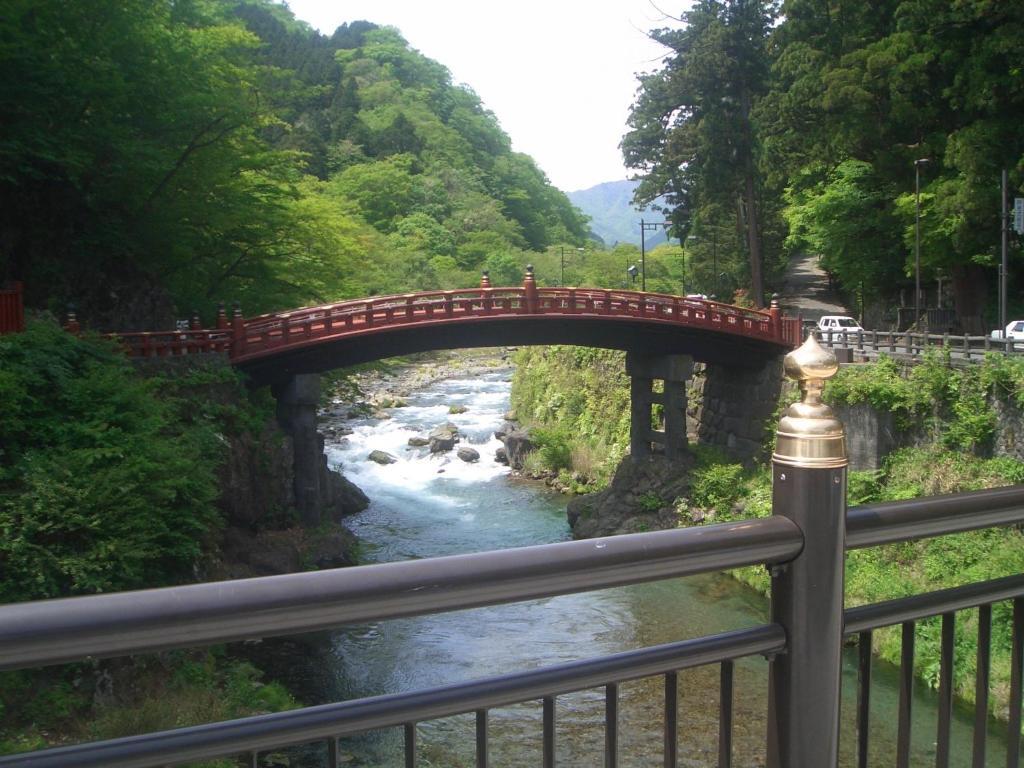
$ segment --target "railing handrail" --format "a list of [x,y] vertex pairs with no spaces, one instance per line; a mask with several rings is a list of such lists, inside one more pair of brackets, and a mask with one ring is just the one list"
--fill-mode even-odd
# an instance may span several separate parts
[[[0,606],[0,670],[72,661],[89,656],[107,656],[313,630],[354,623],[509,602],[726,569],[756,563],[786,562],[799,552],[802,540],[794,524],[781,517],[560,543],[430,559],[109,594],[56,599]],[[856,507],[847,511],[847,550],[996,526],[1024,523],[1024,485]]]
[[909,500],[862,505],[848,508],[846,522],[846,549],[862,548],[921,538],[925,538],[991,527],[1024,523],[1024,484],[999,488],[918,498]]
[[805,331],[814,333],[821,343],[831,348],[851,349],[861,353],[917,355],[928,349],[947,349],[969,360],[988,352],[1008,355],[1024,353],[1024,341],[1006,338],[994,338],[990,335],[962,335],[936,334],[918,331],[870,330],[850,333],[845,331],[822,330],[804,320]]
[[913,621],[1024,596],[1024,574],[1016,574],[1011,576],[963,585],[881,602],[847,608],[844,612],[844,631],[847,636],[909,621]]
[[501,676],[462,682],[420,691],[391,694],[148,734],[144,739],[129,737],[0,758],[0,766],[7,768],[80,768],[93,767],[116,768],[152,764],[154,757],[165,763],[177,763],[232,755],[345,736],[365,731],[488,709],[589,688],[754,655],[770,655],[784,650],[786,633],[777,625],[770,624]]
[[52,664],[85,658],[119,655],[325,629],[343,625],[533,599],[728,569],[758,563],[784,562],[798,555],[804,542],[797,526],[784,518],[772,517],[755,520],[417,560],[118,593],[48,600],[0,606],[0,670]]

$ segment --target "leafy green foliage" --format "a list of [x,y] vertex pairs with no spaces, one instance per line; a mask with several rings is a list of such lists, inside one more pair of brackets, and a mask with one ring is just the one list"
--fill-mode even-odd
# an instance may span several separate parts
[[940,353],[930,349],[918,364],[903,370],[893,359],[882,356],[876,364],[844,367],[826,386],[825,398],[829,403],[852,405],[867,403],[878,409],[893,412],[901,429],[927,428],[947,446],[972,452],[983,451],[990,446],[996,425],[996,417],[991,401],[997,397],[1020,404],[1024,395],[1024,367],[1019,361],[1009,360],[1000,355],[989,355],[980,366],[957,368],[951,367],[948,350]]
[[[452,84],[448,70],[409,48],[396,30],[357,21],[326,37],[313,31],[277,2],[217,0],[182,3],[98,0],[83,4],[15,0],[0,19],[6,74],[0,92],[6,140],[0,146],[0,192],[8,203],[0,212],[0,278],[26,281],[30,305],[60,307],[73,298],[87,322],[108,327],[154,327],[194,308],[210,314],[217,299],[240,300],[248,313],[361,295],[474,285],[487,258],[525,249],[541,250],[556,242],[583,244],[584,219],[527,156],[512,152],[509,139],[471,91]],[[507,284],[519,284],[527,256]]]
[[898,223],[892,212],[893,189],[878,177],[870,163],[851,159],[843,161],[829,174],[828,178],[809,188],[791,189],[785,215],[790,228],[786,246],[795,250],[821,254],[821,266],[843,283],[853,288],[878,291],[901,277],[900,260],[902,250],[898,235]]
[[537,428],[531,431],[531,438],[535,443],[537,452],[544,468],[555,472],[572,467],[570,437],[564,429],[554,428]]
[[628,450],[629,430],[629,391],[624,369],[623,353],[591,347],[525,347],[517,353],[512,390],[512,405],[519,418],[535,432],[545,433],[545,427],[568,446],[552,452],[557,464],[565,467],[566,452],[572,469],[587,474],[589,479],[606,482],[620,459]]
[[727,512],[735,500],[741,495],[743,488],[741,483],[744,473],[742,465],[734,463],[710,463],[693,470],[690,501],[697,506]]
[[642,205],[664,196],[669,204],[671,217],[683,238],[704,221],[713,228],[726,228],[730,217],[740,213],[748,261],[746,279],[748,294],[756,306],[764,306],[763,286],[764,196],[759,193],[763,180],[756,166],[759,151],[754,119],[755,103],[769,88],[768,34],[776,12],[772,3],[723,0],[700,0],[686,13],[682,29],[656,29],[649,34],[672,51],[661,71],[639,76],[640,85],[622,147],[626,164],[644,174],[634,197]]
[[[292,709],[298,704],[280,684],[264,682],[259,671],[250,663],[227,656],[221,646],[206,650],[170,653],[98,665],[82,665],[38,671],[0,673],[0,733],[0,755],[32,750],[68,741],[100,740]],[[236,763],[227,760],[202,763],[205,768],[229,768]]]
[[0,595],[3,602],[159,585],[186,579],[220,521],[214,505],[216,486],[213,473],[220,451],[214,414],[201,411],[182,417],[192,407],[161,395],[162,381],[138,379],[119,350],[109,342],[79,339],[50,324],[36,322],[24,333],[0,338],[0,385],[6,407],[0,418],[0,436],[4,447],[0,462]]

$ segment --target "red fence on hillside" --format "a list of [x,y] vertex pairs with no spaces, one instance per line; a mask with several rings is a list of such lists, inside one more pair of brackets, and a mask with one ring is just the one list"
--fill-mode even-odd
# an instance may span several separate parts
[[20,332],[24,330],[23,286],[21,282],[14,282],[10,288],[0,289],[0,334]]

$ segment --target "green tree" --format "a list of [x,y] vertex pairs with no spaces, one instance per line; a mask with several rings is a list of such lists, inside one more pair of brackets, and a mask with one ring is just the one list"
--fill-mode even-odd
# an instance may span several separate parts
[[826,182],[814,188],[789,193],[791,202],[784,213],[791,228],[787,244],[794,249],[820,254],[822,266],[846,285],[862,290],[877,292],[885,289],[902,276],[902,249],[899,237],[899,224],[891,208],[893,193],[891,186],[880,180],[867,162],[847,160],[837,166]]
[[627,165],[640,171],[642,180],[635,194],[636,202],[645,206],[664,194],[679,236],[685,237],[700,210],[709,206],[735,207],[743,223],[748,252],[751,294],[757,306],[763,306],[764,260],[763,256],[762,181],[758,166],[758,146],[753,114],[756,102],[768,89],[769,62],[766,44],[774,12],[773,4],[754,0],[699,0],[685,16],[682,29],[655,29],[650,35],[671,50],[660,71],[641,76],[639,92],[629,118],[629,130],[621,144]]

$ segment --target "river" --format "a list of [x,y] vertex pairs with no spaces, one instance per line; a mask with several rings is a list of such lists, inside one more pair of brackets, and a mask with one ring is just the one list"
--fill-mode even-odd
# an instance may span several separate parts
[[[327,442],[328,459],[371,497],[370,508],[346,521],[362,542],[361,562],[375,563],[562,541],[571,538],[564,512],[566,499],[535,483],[514,478],[493,457],[500,443],[492,436],[509,407],[510,370],[499,370],[437,382],[407,397],[408,406],[389,410],[391,418],[347,421],[353,434]],[[767,615],[766,599],[725,575],[712,575],[348,628],[329,635],[327,648],[303,675],[316,677],[325,701],[415,689],[537,667],[763,623]],[[718,736],[718,667],[680,673],[680,766],[710,766],[716,763]],[[660,678],[624,684],[620,691],[620,766],[660,766],[662,684]],[[603,689],[558,696],[556,736],[559,766],[603,766]],[[767,663],[761,658],[739,661],[735,674],[734,766],[763,766]],[[492,765],[531,768],[541,765],[541,705],[533,701],[491,712]],[[461,716],[419,725],[421,766],[473,766],[473,716]],[[872,694],[872,766],[894,766],[896,679],[893,667],[876,661]],[[342,746],[347,764],[355,766],[402,766],[402,733],[398,728],[345,740]],[[481,459],[470,465],[452,453],[431,456],[425,448],[407,449],[408,439],[447,421],[454,422]],[[935,695],[919,691],[914,703],[914,766],[934,765]],[[842,765],[853,766],[855,649],[848,649],[844,674]],[[954,766],[970,765],[971,713],[960,711],[954,726]],[[1002,738],[991,734],[988,766],[1005,765]],[[398,462],[383,467],[366,459],[375,448],[393,454]],[[466,413],[449,415],[451,405],[465,405]]]

